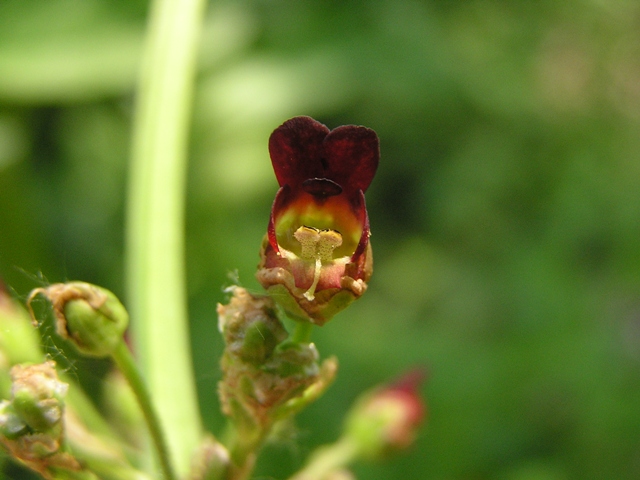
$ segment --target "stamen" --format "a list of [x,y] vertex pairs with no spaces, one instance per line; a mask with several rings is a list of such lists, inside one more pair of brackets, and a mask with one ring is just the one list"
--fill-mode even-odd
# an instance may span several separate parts
[[316,248],[320,237],[319,230],[312,227],[305,226],[301,226],[294,232],[294,236],[302,246],[301,254],[301,258],[308,260],[313,260],[316,256]]
[[323,262],[328,263],[333,262],[333,253],[334,249],[342,245],[342,237],[340,233],[334,230],[319,230],[315,228],[306,226],[301,226],[294,232],[294,236],[301,245],[301,258],[308,261],[315,261],[312,286],[302,295],[309,301],[313,301],[315,297],[314,293],[317,287],[321,275]]
[[340,233],[334,230],[323,230],[319,232],[319,239],[317,249],[318,255],[323,262],[329,262],[333,260],[333,250],[341,245],[342,245],[342,237]]
[[322,265],[320,257],[317,257],[316,259],[314,271],[314,279],[312,284],[310,287],[303,295],[308,301],[313,301],[315,297],[314,294],[320,278],[321,270]]

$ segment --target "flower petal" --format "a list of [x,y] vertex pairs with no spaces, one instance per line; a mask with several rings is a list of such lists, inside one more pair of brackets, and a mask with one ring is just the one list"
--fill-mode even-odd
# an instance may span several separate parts
[[374,176],[379,162],[379,141],[375,132],[365,127],[350,125],[337,127],[327,135],[324,141],[324,148],[325,158],[328,163],[325,176],[342,186],[345,192],[349,196],[356,194],[359,190],[366,191]]
[[275,252],[279,252],[279,248],[277,240],[275,225],[276,221],[276,217],[285,207],[290,201],[290,193],[291,189],[287,184],[277,191],[272,207],[270,215],[267,233],[270,244]]
[[362,227],[362,233],[358,244],[352,256],[352,261],[358,263],[358,258],[365,252],[369,242],[370,232],[370,227],[367,209],[366,208],[365,197],[363,191],[359,189],[357,197],[354,197],[354,201],[351,206],[359,217]]
[[324,178],[323,158],[324,156],[323,141],[329,133],[329,129],[324,125],[308,116],[299,116],[286,121],[271,134],[269,141],[269,150],[276,177],[280,186],[288,185],[294,189],[299,189],[304,181],[310,178]]

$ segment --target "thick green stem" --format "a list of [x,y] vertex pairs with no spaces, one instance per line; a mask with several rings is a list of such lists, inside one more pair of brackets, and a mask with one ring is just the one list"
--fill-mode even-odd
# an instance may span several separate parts
[[232,463],[229,468],[226,480],[245,480],[249,479],[254,468],[257,457],[257,452],[251,452],[244,458],[242,463],[238,465]]
[[129,187],[126,248],[127,260],[126,268],[129,311],[131,315],[135,349],[168,442],[169,451],[178,474],[183,475],[188,471],[191,456],[201,437],[201,425],[193,376],[189,343],[184,262],[184,213],[187,158],[187,135],[191,109],[195,71],[195,53],[204,11],[204,0],[153,0],[136,106]]
[[310,341],[313,328],[313,324],[305,322],[297,322],[292,337],[292,341],[296,343],[309,343]]
[[313,453],[307,464],[297,473],[288,480],[322,480],[331,473],[347,466],[358,456],[358,448],[353,442],[346,438],[344,438],[333,444],[321,447]]
[[244,480],[249,479],[254,467],[257,457],[257,452],[261,445],[268,430],[262,430],[258,427],[254,430],[238,429],[236,425],[231,423],[227,425],[224,444],[227,446],[230,456],[230,462],[228,471],[226,473],[225,480]]
[[159,463],[163,472],[163,477],[167,480],[173,480],[176,478],[170,460],[166,442],[148,390],[136,365],[133,358],[124,342],[122,342],[112,355],[113,359],[131,387],[139,404],[148,427],[151,438],[157,452]]

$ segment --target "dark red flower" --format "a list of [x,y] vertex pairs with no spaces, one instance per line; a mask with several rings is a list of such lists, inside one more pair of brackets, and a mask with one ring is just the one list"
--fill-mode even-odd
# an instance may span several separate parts
[[339,127],[331,131],[325,126],[309,117],[302,116],[290,119],[274,131],[269,140],[269,150],[276,177],[280,186],[273,204],[266,237],[263,243],[260,268],[257,276],[262,285],[274,293],[276,298],[294,318],[309,320],[320,325],[364,292],[372,270],[369,223],[364,194],[375,174],[379,159],[379,143],[376,133],[368,128],[352,125]]

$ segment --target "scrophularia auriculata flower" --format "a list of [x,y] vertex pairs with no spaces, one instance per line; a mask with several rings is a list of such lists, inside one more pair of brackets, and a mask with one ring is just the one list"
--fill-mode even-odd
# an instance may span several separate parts
[[293,318],[321,325],[365,292],[372,269],[369,222],[364,195],[375,174],[379,159],[379,142],[375,132],[365,127],[352,125],[342,126],[330,131],[326,126],[309,117],[302,116],[289,119],[274,131],[269,140],[269,151],[276,177],[280,187],[273,203],[267,231],[261,250],[261,260],[257,276],[260,282]]

